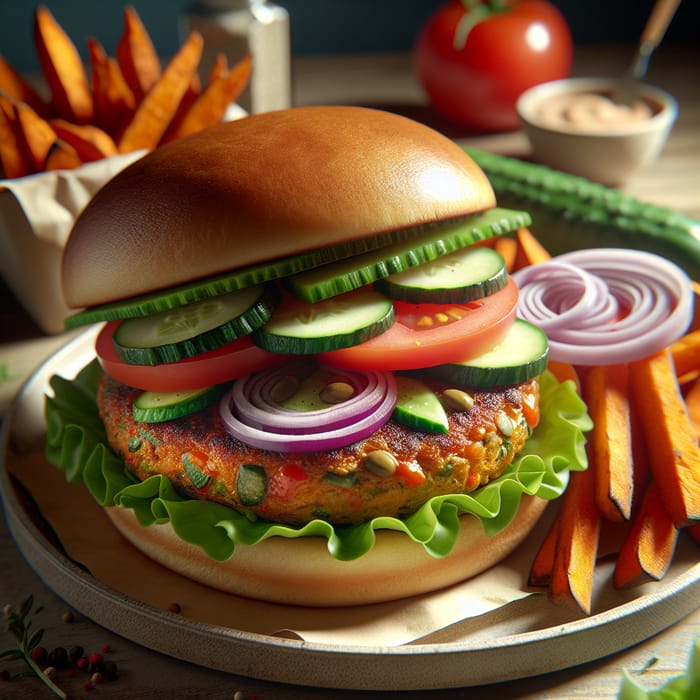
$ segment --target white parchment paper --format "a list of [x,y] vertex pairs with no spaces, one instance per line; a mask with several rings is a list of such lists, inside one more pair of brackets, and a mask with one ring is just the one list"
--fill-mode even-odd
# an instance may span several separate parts
[[60,277],[60,268],[62,251],[75,219],[99,188],[118,172],[144,154],[143,150],[88,163],[76,169],[51,171],[21,178],[0,180],[0,273],[7,284],[41,330],[49,335],[63,331],[63,319],[70,313],[63,300]]

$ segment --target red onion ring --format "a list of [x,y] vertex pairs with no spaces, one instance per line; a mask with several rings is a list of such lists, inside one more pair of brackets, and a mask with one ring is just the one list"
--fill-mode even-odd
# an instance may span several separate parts
[[[235,382],[233,387],[220,401],[220,414],[226,428],[234,437],[249,445],[272,451],[292,452],[325,451],[345,446],[369,436],[390,419],[397,399],[397,388],[394,376],[391,372],[343,372],[358,392],[348,400],[329,408],[306,412],[286,410],[264,399],[267,390],[286,373],[276,368],[270,372],[255,373]],[[255,401],[251,400],[251,394],[255,394]]]
[[550,261],[523,268],[512,275],[520,288],[518,315],[542,328],[549,337],[550,357],[554,360],[583,365],[613,364],[637,360],[661,350],[686,332],[693,317],[693,297],[690,279],[676,264],[656,254],[628,249],[605,248],[579,250],[556,257]]
[[254,374],[236,382],[231,391],[231,398],[235,413],[248,425],[262,430],[290,434],[301,434],[315,431],[321,426],[326,430],[334,429],[346,426],[372,412],[381,401],[385,392],[385,387],[380,381],[377,373],[368,372],[364,382],[359,382],[357,377],[344,372],[342,377],[354,386],[355,394],[345,401],[328,408],[302,412],[283,408],[270,398],[271,388],[287,373],[283,372],[275,372],[268,378]]

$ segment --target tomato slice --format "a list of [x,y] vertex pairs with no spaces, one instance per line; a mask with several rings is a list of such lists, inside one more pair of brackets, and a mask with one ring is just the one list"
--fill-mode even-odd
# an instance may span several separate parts
[[396,323],[384,333],[358,345],[321,354],[319,359],[331,365],[351,369],[407,370],[415,369],[469,359],[485,351],[497,343],[515,320],[517,308],[518,290],[516,283],[510,279],[504,288],[475,302],[460,305],[414,304],[395,302]]
[[135,365],[129,364],[120,359],[113,347],[112,336],[121,321],[111,321],[104,326],[96,340],[96,352],[105,372],[118,382],[137,388],[150,391],[167,392],[196,389],[210,386],[232,380],[253,372],[268,368],[284,361],[285,356],[268,352],[255,345],[249,336],[245,336],[214,350],[189,358],[175,362],[156,365]]

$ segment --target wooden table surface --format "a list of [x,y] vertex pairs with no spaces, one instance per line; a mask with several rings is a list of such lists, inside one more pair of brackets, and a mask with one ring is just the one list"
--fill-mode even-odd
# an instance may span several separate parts
[[[94,694],[100,698],[159,699],[179,697],[217,699],[246,698],[285,700],[293,698],[441,698],[503,698],[547,699],[616,697],[623,668],[638,673],[647,688],[656,688],[685,667],[691,642],[700,635],[700,610],[645,642],[607,658],[586,665],[538,677],[486,687],[402,693],[342,691],[282,685],[243,678],[176,661],[118,637],[75,612],[72,624],[62,620],[67,607],[30,569],[10,538],[4,518],[0,518],[0,604],[18,603],[31,592],[42,609],[34,624],[45,629],[45,644],[51,647],[79,644],[92,651],[109,644],[109,658],[119,665],[120,680],[100,685]],[[510,155],[528,157],[528,144],[522,133],[475,137],[445,125],[430,111],[412,73],[410,59],[406,55],[299,57],[294,62],[294,92],[296,104],[338,103],[367,105],[398,111],[430,124],[462,142]],[[679,210],[700,219],[700,51],[695,47],[662,45],[652,59],[648,80],[674,94],[680,104],[679,118],[658,162],[633,177],[621,188],[640,199]],[[25,357],[24,372],[33,367],[65,339],[43,337],[6,288],[0,284],[0,350],[16,349]],[[581,75],[616,75],[626,68],[633,47],[598,46],[577,48],[574,73]],[[0,680],[0,699],[39,700],[53,696],[34,679]],[[63,686],[74,698],[84,693],[84,678],[64,679]],[[0,387],[18,381],[0,357]],[[0,651],[10,646],[11,638],[0,631]],[[0,668],[16,673],[21,666],[0,662]]]

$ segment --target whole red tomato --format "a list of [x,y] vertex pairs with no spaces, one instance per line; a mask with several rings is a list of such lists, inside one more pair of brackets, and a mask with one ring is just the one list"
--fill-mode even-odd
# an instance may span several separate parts
[[427,21],[418,36],[415,47],[415,60],[417,75],[436,111],[452,122],[473,130],[491,132],[514,130],[520,126],[514,106],[523,90],[540,83],[566,77],[570,74],[573,52],[573,43],[567,21],[555,6],[544,0],[461,0],[453,0],[437,10]]

